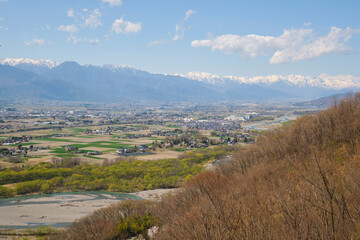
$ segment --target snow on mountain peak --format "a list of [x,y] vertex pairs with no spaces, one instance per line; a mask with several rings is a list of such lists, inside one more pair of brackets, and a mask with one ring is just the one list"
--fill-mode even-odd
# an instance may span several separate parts
[[118,70],[122,70],[127,69],[135,71],[138,70],[128,65],[114,65],[108,64],[106,65],[101,66],[106,69],[108,69],[114,72]]
[[36,60],[35,59],[23,58],[16,59],[4,58],[5,59],[0,59],[0,64],[5,65],[16,66],[20,64],[33,65],[39,66],[43,66],[51,69],[59,65],[59,63],[58,62],[44,59]]
[[190,72],[186,74],[174,74],[174,75],[183,77],[191,80],[195,80],[203,82],[206,82],[213,85],[221,85],[224,81],[225,80],[221,77],[217,75],[209,73],[201,72]]
[[[190,72],[186,74],[174,74],[172,75],[184,77],[190,80],[195,80],[217,86],[221,86],[229,82],[233,82],[241,84],[257,85],[261,84],[265,85],[284,84],[300,87],[312,87],[338,90],[348,88],[360,88],[360,77],[349,75],[336,75],[332,76],[325,74],[321,74],[316,77],[307,76],[292,74],[284,76],[285,75],[270,75],[249,77],[233,76],[219,76],[214,74],[202,72]],[[32,71],[32,66],[40,67],[40,69],[46,68],[51,69],[59,65],[59,62],[43,59],[38,60],[26,58],[13,59],[9,58],[0,59],[0,64],[4,65],[17,66],[26,70],[30,69]],[[135,74],[143,72],[127,65],[105,65],[101,67],[110,70],[114,72],[118,71],[129,70]]]
[[293,85],[299,87],[314,87],[330,89],[338,90],[346,88],[360,87],[360,77],[349,75],[342,75],[330,76],[326,74],[322,74],[317,77],[313,77],[293,74],[285,76],[281,75],[274,75],[258,76],[250,77],[228,76],[223,77],[216,75],[208,73],[200,72],[190,72],[186,74],[175,74],[175,75],[184,77],[191,80],[195,80],[208,83],[214,85],[218,85],[222,84],[226,81],[231,81],[236,82],[242,84],[260,84],[271,85],[277,83],[284,83],[289,85]]

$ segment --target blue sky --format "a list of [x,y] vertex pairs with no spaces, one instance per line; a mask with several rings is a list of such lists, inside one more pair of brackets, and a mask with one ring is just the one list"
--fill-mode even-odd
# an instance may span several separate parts
[[317,76],[324,73],[330,75],[346,74],[360,76],[360,1],[309,0],[276,1],[204,0],[32,0],[0,0],[0,58],[21,58],[48,59],[61,62],[71,60],[83,64],[101,65],[106,64],[124,64],[155,73],[185,73],[193,71],[207,72],[219,75],[253,76],[275,74],[287,75],[294,74]]

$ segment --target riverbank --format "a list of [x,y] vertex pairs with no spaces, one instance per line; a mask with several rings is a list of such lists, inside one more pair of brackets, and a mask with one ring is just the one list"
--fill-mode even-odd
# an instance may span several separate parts
[[131,194],[122,194],[106,192],[82,192],[64,193],[48,194],[29,196],[18,197],[9,199],[2,199],[0,202],[0,228],[22,229],[27,228],[31,228],[40,226],[63,227],[70,225],[74,221],[87,215],[98,209],[106,207],[117,202],[129,199],[138,199],[157,200],[174,189],[156,189],[146,191],[138,192]]

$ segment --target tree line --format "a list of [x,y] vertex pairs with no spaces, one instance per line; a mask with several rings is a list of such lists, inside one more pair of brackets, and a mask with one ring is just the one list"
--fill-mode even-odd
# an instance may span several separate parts
[[105,161],[100,165],[81,163],[77,158],[68,158],[58,159],[54,158],[52,163],[40,163],[33,166],[29,166],[21,168],[5,169],[0,172],[0,185],[10,184],[13,187],[4,186],[0,186],[0,197],[7,197],[32,193],[46,193],[66,191],[104,190],[122,192],[130,192],[160,188],[173,188],[187,181],[204,170],[204,163],[217,159],[226,154],[233,149],[224,147],[217,148],[198,150],[194,152],[185,153],[176,159],[171,159],[152,161],[144,161],[124,158],[120,158],[114,161]]

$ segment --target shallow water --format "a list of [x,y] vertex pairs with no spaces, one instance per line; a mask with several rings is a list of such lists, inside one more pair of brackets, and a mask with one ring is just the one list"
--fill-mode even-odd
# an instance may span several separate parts
[[[52,201],[41,201],[41,198],[53,198],[58,197],[65,198],[76,201],[91,201],[105,199],[130,200],[128,199],[141,200],[141,198],[137,196],[129,194],[123,193],[96,191],[88,191],[84,192],[67,192],[57,193],[43,194],[33,195],[21,196],[10,198],[0,199],[0,206],[14,206],[18,205],[37,204],[41,204],[60,203],[65,200],[59,199]],[[88,196],[89,198],[78,200],[75,196],[78,195]],[[37,198],[40,201],[36,201]],[[66,202],[72,202],[71,200]]]
[[[64,227],[70,225],[74,219],[69,219],[62,221],[56,217],[58,213],[64,214],[64,210],[67,208],[73,208],[75,212],[82,207],[78,205],[88,204],[92,202],[96,204],[94,209],[104,207],[102,206],[107,201],[119,201],[132,199],[137,200],[141,200],[142,198],[131,194],[96,191],[88,191],[84,192],[73,192],[57,193],[22,196],[4,199],[0,199],[0,216],[2,210],[8,209],[12,209],[8,217],[9,218],[14,218],[10,224],[6,222],[6,218],[0,221],[0,228],[22,229],[27,228],[32,228],[41,226]],[[31,209],[42,204],[44,212],[37,212],[27,215],[26,209]],[[47,222],[44,218],[52,218],[52,222]],[[80,211],[80,214],[89,214],[89,212]],[[52,211],[47,211],[44,209],[49,209]],[[29,221],[26,221],[27,217]]]
[[251,130],[257,129],[258,130],[268,130],[268,128],[267,126],[274,124],[279,124],[290,120],[294,120],[298,117],[294,115],[290,115],[288,116],[284,116],[276,119],[272,121],[265,122],[255,123],[244,125],[243,124],[244,129]]

